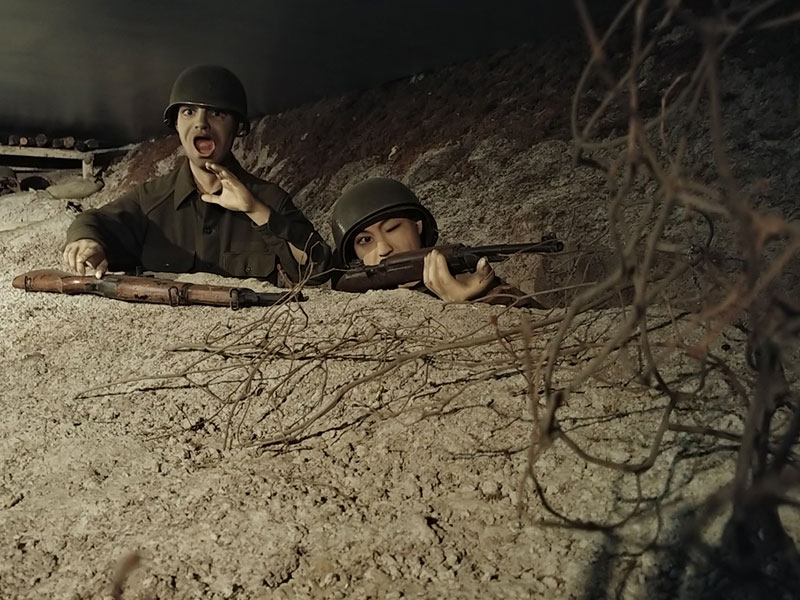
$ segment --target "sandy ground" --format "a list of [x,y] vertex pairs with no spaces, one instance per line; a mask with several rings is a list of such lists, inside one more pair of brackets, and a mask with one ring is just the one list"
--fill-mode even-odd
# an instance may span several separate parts
[[[327,415],[314,422],[297,445],[262,448],[247,447],[283,433],[349,382],[372,375],[387,359],[463,336],[491,333],[488,317],[499,314],[501,325],[513,323],[520,312],[485,306],[442,306],[437,300],[404,290],[355,296],[313,289],[303,306],[245,310],[135,305],[95,298],[26,293],[8,288],[8,272],[3,279],[2,460],[3,539],[0,576],[7,597],[103,597],[121,560],[137,552],[143,563],[130,577],[127,597],[375,597],[430,597],[507,598],[595,596],[622,583],[609,564],[624,555],[620,548],[646,548],[652,541],[676,537],[682,509],[700,501],[729,474],[732,448],[687,437],[670,437],[655,468],[641,478],[647,510],[612,537],[536,524],[551,517],[536,501],[521,513],[520,483],[530,425],[522,377],[499,345],[416,360],[360,385]],[[608,459],[642,461],[664,400],[597,387],[565,409],[564,419],[582,442]],[[554,506],[574,519],[615,522],[635,507],[635,478],[589,466],[558,447],[538,464],[539,476]],[[95,386],[132,378],[170,375],[203,358],[190,377],[222,396],[248,367],[241,357],[170,351],[175,346],[205,345],[213,327],[212,347],[254,342],[274,353],[261,374],[265,392],[244,406],[224,407],[180,378],[152,379],[86,391]],[[624,585],[632,597],[667,597],[682,585],[681,565],[670,563],[667,579],[660,573],[670,548],[643,551]],[[66,216],[29,226],[30,240],[55,252]],[[736,427],[735,417],[722,410],[725,427]],[[343,338],[349,345],[330,351]]]
[[[508,345],[490,341],[477,348],[438,348],[453,340],[492,337],[494,318],[502,329],[551,314],[482,305],[448,305],[409,290],[351,295],[325,289],[307,290],[308,301],[280,307],[242,310],[128,304],[95,297],[27,293],[10,287],[12,277],[29,269],[59,266],[59,247],[75,210],[45,194],[29,192],[0,199],[0,598],[110,598],[117,571],[126,570],[125,598],[692,598],[703,585],[683,540],[697,506],[732,477],[736,447],[731,443],[695,435],[667,433],[655,466],[638,477],[587,463],[558,443],[536,465],[551,512],[522,483],[532,426],[524,376]],[[411,184],[438,218],[445,242],[522,241],[553,231],[572,248],[602,247],[603,177],[573,167],[562,105],[581,63],[570,63],[555,77],[551,61],[570,52],[524,50],[263,119],[235,149],[247,167],[286,186],[327,238],[330,204],[343,187],[370,175],[391,174]],[[666,400],[644,386],[621,386],[623,371],[589,384],[562,409],[563,423],[584,448],[608,460],[636,463],[645,459]],[[792,216],[798,141],[792,128],[762,135],[739,118],[765,90],[758,78],[789,77],[778,66],[764,71],[734,58],[728,80],[744,99],[731,101],[734,134],[750,138],[734,158],[753,173],[773,177],[764,201]],[[175,137],[144,144],[106,172],[104,190],[78,202],[84,207],[102,205],[139,180],[164,172],[175,162]],[[679,420],[737,431],[744,413],[718,381],[703,406],[686,407]],[[558,273],[558,263],[532,260],[500,270],[507,279],[533,290]],[[743,374],[743,332],[725,330],[716,350]],[[620,309],[592,311],[577,336],[619,324]],[[578,522],[618,523],[636,514],[611,532],[554,526],[554,511]],[[361,122],[343,149],[327,139],[333,123],[351,124]],[[269,289],[257,281],[236,282],[199,274],[181,278]],[[308,421],[295,443],[264,445]],[[532,348],[539,353],[554,330],[537,329]],[[710,544],[718,538],[720,522],[705,523]],[[781,513],[791,534],[800,535],[796,517]],[[247,378],[254,382],[245,402],[236,398]],[[666,371],[677,378],[685,366],[677,360]],[[653,312],[653,326],[668,318],[667,312]],[[709,160],[698,145],[698,170]],[[725,258],[726,233],[721,233],[720,261]],[[777,105],[788,86],[776,85]]]

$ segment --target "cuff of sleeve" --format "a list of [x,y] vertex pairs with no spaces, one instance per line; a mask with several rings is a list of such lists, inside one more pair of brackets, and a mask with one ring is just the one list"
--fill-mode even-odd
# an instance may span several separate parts
[[259,226],[252,224],[255,230],[261,233],[267,232],[283,239],[288,239],[289,235],[289,221],[283,215],[272,209],[269,220],[264,224]]
[[95,229],[89,225],[74,221],[68,229],[66,237],[66,243],[70,243],[82,239],[93,239],[101,243],[102,243],[100,237]]

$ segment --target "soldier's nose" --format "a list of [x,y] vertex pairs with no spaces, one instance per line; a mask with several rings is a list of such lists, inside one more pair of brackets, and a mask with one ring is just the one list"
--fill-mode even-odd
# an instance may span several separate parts
[[208,124],[208,117],[207,112],[204,108],[197,109],[196,117],[194,125],[197,127],[206,127]]
[[390,245],[383,241],[378,241],[377,246],[378,252],[380,256],[386,256],[391,253],[393,249]]

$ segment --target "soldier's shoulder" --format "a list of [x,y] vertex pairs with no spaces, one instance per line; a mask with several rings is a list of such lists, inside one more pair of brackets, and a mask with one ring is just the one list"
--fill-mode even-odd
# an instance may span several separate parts
[[148,180],[136,186],[134,190],[138,197],[143,209],[147,210],[173,197],[181,172],[181,167],[179,166],[165,174],[161,175]]
[[175,187],[181,168],[179,165],[167,173],[150,179],[140,184],[139,187],[143,192],[159,192],[163,190],[171,190]]
[[290,199],[290,194],[277,183],[260,178],[244,170],[243,169],[241,177],[243,183],[250,189],[253,194],[261,200],[267,202],[271,205],[278,205],[283,202]]

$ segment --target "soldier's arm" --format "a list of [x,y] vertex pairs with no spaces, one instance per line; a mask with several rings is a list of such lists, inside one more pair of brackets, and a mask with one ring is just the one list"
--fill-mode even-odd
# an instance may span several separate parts
[[291,279],[298,281],[301,273],[307,274],[309,260],[311,264],[309,283],[320,284],[327,278],[319,275],[328,270],[332,252],[310,222],[293,203],[288,194],[278,186],[258,179],[246,173],[241,174],[241,178],[225,167],[209,162],[206,167],[215,173],[221,182],[222,189],[220,194],[201,194],[201,200],[217,204],[229,210],[245,213],[252,221],[258,232],[263,235],[268,246],[272,246],[276,237],[285,242],[287,251],[277,253],[282,266]]
[[[283,266],[292,278],[299,278],[299,273],[307,273],[307,264],[311,263],[309,284],[321,284],[327,279],[327,275],[321,275],[327,272],[330,267],[331,257],[331,250],[311,223],[294,204],[286,193],[281,190],[282,197],[278,204],[277,208],[269,208],[269,217],[266,223],[256,228],[264,235],[277,237],[285,241],[290,251],[291,259],[287,256],[280,257]],[[295,264],[284,264],[292,259]]]
[[146,225],[146,218],[140,204],[140,188],[138,187],[99,209],[90,209],[77,216],[67,231],[67,246],[81,240],[93,240],[102,246],[110,270],[121,270],[134,268],[139,263]]

